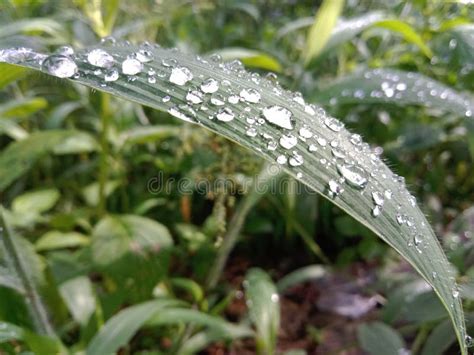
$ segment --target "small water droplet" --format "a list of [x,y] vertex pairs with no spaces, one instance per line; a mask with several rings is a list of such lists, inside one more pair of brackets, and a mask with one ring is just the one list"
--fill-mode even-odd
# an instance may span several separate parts
[[413,239],[415,246],[419,246],[422,243],[423,239],[422,235],[420,234],[415,234],[415,235]]
[[382,194],[380,192],[376,191],[375,191],[373,192],[372,193],[372,198],[375,204],[379,206],[383,206],[384,202],[384,198]]
[[289,129],[289,130],[293,129],[292,116],[292,112],[287,109],[283,107],[276,105],[268,106],[262,109],[262,113],[264,118],[269,122],[278,126],[285,129]]
[[296,152],[293,152],[293,154],[290,158],[289,161],[289,165],[294,167],[302,165],[304,162],[303,156],[300,154]]
[[256,128],[255,127],[251,127],[247,129],[246,134],[247,136],[251,137],[255,137],[257,134],[258,133]]
[[467,347],[469,348],[473,346],[474,344],[473,338],[471,336],[467,335],[465,337],[465,342]]
[[230,95],[227,100],[229,103],[234,104],[238,104],[240,101],[240,96],[236,95]]
[[398,224],[401,225],[406,223],[406,216],[402,215],[404,214],[397,213],[396,218]]
[[250,88],[248,89],[242,89],[240,92],[240,96],[242,99],[243,100],[250,103],[257,103],[260,101],[261,97],[260,93],[255,89]]
[[42,69],[50,74],[60,78],[69,78],[74,76],[78,71],[78,67],[74,61],[70,58],[62,55],[51,55],[44,60],[42,64]]
[[350,141],[353,145],[358,146],[362,144],[362,137],[358,134],[351,134],[350,139]]
[[143,64],[138,60],[134,58],[129,57],[122,62],[122,73],[128,75],[135,75],[139,73],[143,70]]
[[154,76],[148,76],[147,81],[149,82],[147,83],[154,84],[156,83],[156,77]]
[[344,129],[344,123],[336,119],[331,117],[327,117],[324,121],[325,125],[330,129],[335,132],[338,132],[342,130],[343,127]]
[[215,105],[216,106],[221,106],[225,105],[225,100],[224,96],[218,93],[214,93],[211,98],[210,100],[211,104]]
[[291,135],[282,135],[279,141],[280,145],[284,148],[286,149],[290,149],[297,145],[297,138],[293,135],[289,134]]
[[284,155],[279,155],[276,160],[278,164],[282,165],[287,163],[287,157]]
[[145,63],[149,62],[153,60],[153,55],[149,50],[141,49],[135,53],[136,59],[138,59],[140,62]]
[[235,116],[231,109],[226,107],[221,109],[217,112],[216,117],[219,121],[226,122],[232,121],[233,120]]
[[275,293],[274,292],[271,296],[271,300],[274,304],[275,303],[279,302],[279,295]]
[[455,285],[452,290],[452,295],[454,298],[458,298],[460,294],[459,291]]
[[272,140],[270,140],[269,142],[268,140],[267,146],[267,150],[272,151],[276,150],[276,149],[278,146],[276,141]]
[[108,71],[107,71],[104,76],[104,80],[107,82],[112,82],[118,80],[119,76],[119,74],[117,70],[113,69]]
[[203,94],[198,90],[189,90],[186,96],[186,100],[190,103],[195,104],[199,104],[203,102]]
[[215,93],[219,88],[219,84],[218,81],[212,78],[209,78],[207,79],[201,83],[200,87],[203,92],[209,94]]
[[313,135],[312,131],[306,126],[304,126],[300,128],[299,133],[300,137],[304,139],[308,139],[312,137]]
[[329,194],[332,198],[336,198],[334,197],[338,196],[344,192],[344,188],[336,181],[332,179],[330,179],[328,184],[329,186]]
[[349,185],[358,189],[363,189],[367,186],[368,182],[368,175],[365,169],[357,165],[353,164],[348,164],[342,163],[344,164],[337,164],[337,168],[342,177],[344,177]]
[[94,49],[87,53],[87,60],[91,65],[103,68],[108,68],[112,67],[115,61],[112,55],[111,55],[107,52],[101,49]]
[[373,217],[377,217],[381,214],[382,210],[382,206],[378,205],[376,205],[372,210],[372,215]]
[[324,147],[328,144],[327,143],[326,139],[322,138],[323,137],[318,137],[316,140],[319,145],[323,147]]
[[74,49],[70,46],[61,46],[56,50],[56,54],[62,55],[65,56],[70,56],[74,55]]

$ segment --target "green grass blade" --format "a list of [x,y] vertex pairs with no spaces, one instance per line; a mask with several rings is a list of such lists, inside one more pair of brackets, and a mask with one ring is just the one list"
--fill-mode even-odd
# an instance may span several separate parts
[[463,117],[470,117],[474,115],[474,100],[471,95],[460,93],[446,85],[421,74],[393,69],[375,69],[350,75],[341,79],[334,83],[323,87],[320,91],[313,96],[314,100],[322,104],[350,104],[359,103],[363,104],[374,103],[393,104],[402,106],[411,105],[424,106],[444,112],[450,112]]
[[[360,137],[348,131],[341,122],[329,116],[323,109],[305,103],[300,95],[286,91],[274,82],[246,72],[238,63],[221,63],[215,58],[201,58],[149,45],[137,46],[126,44],[102,46],[112,57],[118,76],[115,81],[105,81],[103,73],[99,75],[94,74],[97,68],[87,61],[88,49],[79,51],[72,59],[59,58],[71,71],[45,70],[51,74],[73,74],[77,69],[79,74],[73,81],[110,94],[167,112],[183,120],[200,125],[245,147],[271,162],[277,162],[287,172],[331,201],[373,231],[406,259],[434,289],[452,319],[462,352],[466,355],[464,316],[452,269],[432,229],[401,178],[394,174]],[[35,69],[41,70],[40,60],[45,57],[26,50],[0,50],[0,59]],[[132,62],[143,69],[136,75],[126,75],[122,72],[123,64],[127,57],[141,50],[148,50],[153,58],[141,64]],[[200,92],[201,87],[208,91],[213,86],[216,90],[213,94]],[[46,65],[55,57],[44,62],[43,69],[54,69]],[[206,85],[209,78],[215,80],[215,85]]]
[[256,329],[256,339],[257,349],[259,354],[274,354],[276,351],[276,344],[278,332],[280,325],[280,309],[279,296],[276,287],[267,273],[260,269],[253,268],[248,271],[244,284],[248,308],[249,310],[250,318]]
[[306,66],[313,58],[319,55],[326,45],[330,38],[331,34],[344,5],[344,0],[325,0],[322,4],[316,15],[315,20],[308,33],[305,50],[303,55]]
[[385,20],[377,22],[375,26],[382,28],[387,29],[393,32],[399,33],[407,42],[412,43],[419,47],[422,52],[429,58],[431,58],[433,54],[431,50],[425,43],[421,36],[414,30],[412,26],[402,21],[393,19],[391,20]]

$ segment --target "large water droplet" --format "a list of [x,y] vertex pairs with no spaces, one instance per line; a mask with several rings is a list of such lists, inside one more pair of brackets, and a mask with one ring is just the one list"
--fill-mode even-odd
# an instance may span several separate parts
[[184,67],[175,67],[174,69],[173,67],[169,80],[170,82],[175,84],[181,86],[185,85],[187,82],[193,79],[193,75],[191,71],[188,68]]
[[251,103],[258,103],[260,100],[261,96],[259,92],[255,89],[249,88],[251,89],[242,89],[240,93],[240,97],[245,101]]
[[127,75],[135,75],[139,73],[143,70],[143,64],[138,60],[134,58],[129,57],[122,62],[122,72]]
[[91,65],[103,68],[111,68],[114,63],[114,59],[112,55],[101,49],[95,49],[90,51],[87,55],[87,60]]
[[50,74],[60,78],[69,78],[75,75],[78,71],[78,67],[74,61],[70,58],[62,55],[51,55],[44,60],[42,64],[42,69]]
[[347,183],[352,186],[358,189],[363,189],[367,186],[368,180],[368,175],[365,169],[357,165],[353,164],[348,164],[342,163],[344,164],[337,164],[337,168],[341,176],[345,178]]
[[289,130],[293,129],[292,116],[292,112],[287,109],[283,107],[276,105],[268,106],[262,109],[262,113],[264,117],[267,121],[280,127],[285,129],[289,129]]

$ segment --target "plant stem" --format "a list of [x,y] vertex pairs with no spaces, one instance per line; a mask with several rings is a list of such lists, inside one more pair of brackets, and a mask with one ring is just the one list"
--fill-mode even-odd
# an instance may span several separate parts
[[106,211],[106,186],[108,178],[109,171],[107,162],[109,153],[108,138],[109,129],[110,123],[110,96],[105,93],[101,93],[101,103],[102,107],[101,118],[100,146],[101,146],[100,156],[99,171],[99,194],[98,215],[104,215]]
[[253,180],[252,189],[239,204],[228,225],[228,229],[223,239],[223,241],[213,265],[210,270],[206,285],[208,289],[214,288],[219,280],[228,258],[237,241],[246,218],[249,212],[260,199],[263,195],[261,189],[268,185],[278,175],[273,172],[265,165],[259,175]]
[[31,276],[29,275],[27,266],[18,252],[14,238],[10,228],[4,216],[4,212],[3,207],[0,206],[0,241],[3,245],[6,253],[6,258],[11,267],[16,273],[24,290],[24,295],[27,301],[26,302],[33,320],[36,331],[40,334],[56,337],[54,330],[49,320],[46,308],[41,299],[38,291]]

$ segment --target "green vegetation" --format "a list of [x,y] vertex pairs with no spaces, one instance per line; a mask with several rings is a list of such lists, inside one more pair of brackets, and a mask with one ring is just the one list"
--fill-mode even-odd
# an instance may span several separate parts
[[6,353],[181,354],[226,352],[270,354],[330,353],[359,348],[371,354],[420,354],[467,353],[472,304],[472,247],[473,219],[474,100],[471,96],[474,46],[474,5],[429,1],[323,1],[318,4],[247,1],[142,1],[134,2],[87,0],[69,2],[14,0],[0,6],[0,192],[2,197],[0,255],[0,349]]

